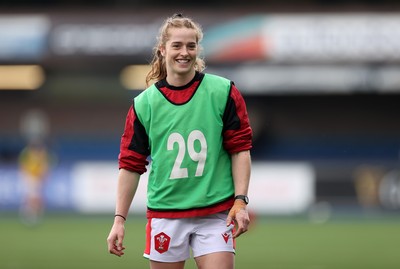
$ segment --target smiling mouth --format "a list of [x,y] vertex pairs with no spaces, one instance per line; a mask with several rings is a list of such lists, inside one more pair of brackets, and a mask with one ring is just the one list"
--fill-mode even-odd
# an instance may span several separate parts
[[176,61],[179,63],[188,63],[191,61],[188,59],[177,59]]

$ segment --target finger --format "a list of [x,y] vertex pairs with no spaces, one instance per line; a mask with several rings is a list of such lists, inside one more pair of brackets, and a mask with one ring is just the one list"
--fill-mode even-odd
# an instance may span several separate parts
[[126,253],[124,251],[125,247],[123,246],[122,247],[118,247],[117,249],[114,250],[118,253],[119,258],[120,257]]
[[226,226],[230,226],[230,225],[234,224],[235,216],[233,213],[229,212],[229,213],[226,220]]
[[123,255],[124,255],[123,249],[124,251],[125,247],[123,247],[120,249],[119,250],[117,245],[114,245],[112,249],[109,251],[110,253],[120,257]]
[[107,245],[109,253],[113,253],[113,251],[115,247],[114,241],[113,239],[109,237],[108,239],[107,237]]
[[[116,239],[116,238],[111,236],[107,238],[107,240],[108,250],[110,254],[114,254],[115,255],[120,256],[124,254],[123,250],[126,248],[123,246],[121,241]],[[119,242],[118,243],[118,244],[115,243]]]
[[241,233],[240,230],[241,229],[237,229],[234,235],[233,234],[233,238],[235,238],[239,237]]
[[126,248],[123,246],[121,247],[115,246],[114,249],[120,251],[122,251]]
[[125,254],[123,253],[125,252],[114,250],[112,250],[111,249],[110,254],[113,254],[119,257],[120,257]]
[[226,225],[227,227],[231,225],[232,225],[233,221],[233,220],[232,216],[228,216],[226,220]]
[[235,238],[239,237],[243,232],[243,228],[241,223],[239,222],[237,222],[237,228],[233,236]]
[[117,244],[118,250],[122,250],[123,246],[123,235],[119,235],[117,238]]
[[234,238],[238,237],[242,234],[246,232],[248,229],[248,221],[245,220],[247,219],[242,219],[242,217],[239,221],[238,219],[238,226],[236,231],[234,235]]
[[118,241],[117,248],[117,250],[121,251],[123,248],[122,242]]
[[116,249],[111,249],[109,252],[109,253],[120,257],[121,255],[120,251],[119,251]]
[[239,237],[239,236],[247,231],[247,229],[243,228],[238,228],[233,236],[235,238]]
[[225,233],[229,234],[230,233],[234,230],[235,226],[234,223],[230,223],[232,224],[228,225],[226,230]]

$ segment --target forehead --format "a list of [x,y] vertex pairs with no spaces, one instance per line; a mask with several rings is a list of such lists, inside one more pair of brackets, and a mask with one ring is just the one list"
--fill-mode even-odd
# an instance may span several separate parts
[[166,42],[197,42],[197,38],[196,31],[193,29],[188,28],[184,27],[180,28],[173,27],[173,28],[168,29],[168,41]]

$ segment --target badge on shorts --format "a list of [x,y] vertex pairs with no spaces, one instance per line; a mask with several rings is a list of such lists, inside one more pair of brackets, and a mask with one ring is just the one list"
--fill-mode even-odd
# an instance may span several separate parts
[[228,243],[229,237],[230,239],[230,234],[226,233],[223,233],[222,236],[225,242]]
[[226,233],[222,233],[222,236],[225,242],[228,243],[228,241],[233,230],[235,226],[233,225],[235,225],[233,221],[232,222],[229,226],[228,226],[226,231],[224,232]]
[[155,250],[157,251],[161,254],[167,251],[168,251],[170,242],[170,237],[166,234],[162,232],[154,236],[154,240]]

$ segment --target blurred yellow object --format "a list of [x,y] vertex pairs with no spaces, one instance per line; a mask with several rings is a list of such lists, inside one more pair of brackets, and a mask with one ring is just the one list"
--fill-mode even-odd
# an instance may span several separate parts
[[131,66],[127,66],[121,71],[120,78],[121,82],[124,87],[131,90],[144,90],[146,87],[145,83],[145,79],[147,74],[150,70],[150,65],[129,65]]
[[47,173],[49,168],[49,156],[47,151],[45,147],[37,146],[26,146],[21,153],[19,159],[21,171],[27,174],[31,180],[38,181],[43,180]]
[[45,75],[44,71],[42,67],[38,65],[4,65],[0,67],[0,90],[36,90],[43,84],[45,79]]

